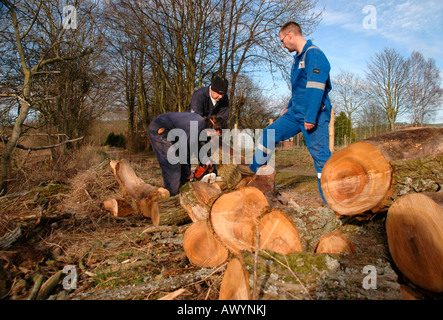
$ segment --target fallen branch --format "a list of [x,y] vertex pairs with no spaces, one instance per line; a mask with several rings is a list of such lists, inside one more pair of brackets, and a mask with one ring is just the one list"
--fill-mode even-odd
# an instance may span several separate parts
[[[63,145],[69,143],[81,140],[85,137],[83,135],[82,137],[76,138],[75,139],[67,140],[57,144],[39,147],[30,147],[24,146],[20,144],[18,144],[14,147],[24,150],[33,151],[48,149],[58,147]],[[2,139],[5,145],[9,140],[7,137],[3,137]]]
[[146,297],[150,292],[175,290],[184,287],[206,280],[216,272],[222,268],[203,268],[195,272],[181,275],[174,277],[170,277],[138,285],[129,285],[118,288],[104,290],[92,292],[85,292],[76,294],[74,293],[71,297],[72,299],[83,300],[112,300],[116,299],[123,300],[134,299],[138,297]]

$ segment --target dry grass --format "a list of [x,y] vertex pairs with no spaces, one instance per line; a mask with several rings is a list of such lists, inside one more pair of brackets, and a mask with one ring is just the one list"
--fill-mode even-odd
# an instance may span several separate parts
[[[0,252],[0,265],[10,273],[7,299],[26,299],[32,288],[34,275],[43,273],[45,280],[68,264],[75,266],[80,275],[76,292],[96,291],[136,284],[144,284],[197,271],[186,258],[181,241],[186,227],[162,232],[143,232],[152,225],[151,221],[138,214],[118,219],[114,218],[103,207],[103,201],[115,197],[122,197],[121,191],[109,165],[109,160],[126,158],[138,176],[151,185],[162,186],[161,170],[153,153],[134,154],[120,149],[99,147],[89,143],[77,150],[54,153],[46,152],[16,153],[16,163],[24,163],[11,184],[10,197],[0,200],[0,209],[3,213],[0,217],[0,237],[20,225],[23,232],[19,241],[11,248]],[[202,280],[185,285],[185,291],[176,299],[217,299],[223,268]],[[283,150],[278,165],[287,166],[301,159],[309,160],[306,156]],[[135,299],[157,299],[170,292],[166,287],[143,293]],[[65,292],[60,286],[54,292],[62,297]]]

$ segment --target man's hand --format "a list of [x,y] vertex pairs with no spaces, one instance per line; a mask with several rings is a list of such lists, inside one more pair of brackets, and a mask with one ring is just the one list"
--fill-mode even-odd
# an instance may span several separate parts
[[315,126],[315,124],[305,122],[304,125],[304,126],[306,130],[310,130],[314,128]]
[[212,162],[209,160],[208,160],[205,165],[208,169],[208,167],[211,168],[212,166]]

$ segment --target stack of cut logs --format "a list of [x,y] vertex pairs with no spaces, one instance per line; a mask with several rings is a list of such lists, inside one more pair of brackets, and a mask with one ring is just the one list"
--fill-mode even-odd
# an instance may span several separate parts
[[407,129],[373,137],[350,145],[336,152],[325,165],[322,174],[321,187],[329,206],[337,213],[344,216],[355,215],[361,216],[368,213],[387,212],[386,229],[390,253],[396,265],[405,277],[414,284],[426,290],[439,293],[443,291],[443,128],[428,128]]
[[[323,169],[321,186],[329,207],[340,216],[355,216],[362,219],[378,212],[387,212],[386,225],[389,249],[396,265],[407,279],[424,289],[434,292],[443,292],[443,192],[440,191],[443,185],[443,128],[419,128],[399,131],[367,139],[353,144],[334,153]],[[296,227],[281,208],[276,208],[275,170],[266,166],[262,167],[260,174],[255,175],[244,165],[222,164],[218,166],[218,173],[222,178],[222,183],[210,184],[199,181],[185,184],[177,197],[169,197],[167,190],[150,186],[137,176],[125,160],[111,162],[111,166],[126,198],[106,200],[103,206],[118,217],[134,212],[134,207],[146,217],[151,218],[153,224],[183,224],[192,221],[183,238],[183,246],[188,259],[194,264],[201,267],[215,267],[229,261],[220,290],[220,299],[250,299],[248,272],[245,268],[241,252],[246,250],[254,253],[263,248],[283,255],[303,250],[302,242]],[[331,232],[321,237],[315,247],[316,253],[355,253],[355,248],[341,232]],[[128,203],[127,198],[131,198],[135,205]]]

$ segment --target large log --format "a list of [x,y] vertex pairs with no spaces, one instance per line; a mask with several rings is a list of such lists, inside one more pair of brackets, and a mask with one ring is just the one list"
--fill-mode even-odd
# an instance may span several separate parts
[[240,253],[243,249],[253,251],[256,245],[256,225],[262,209],[270,205],[263,193],[255,187],[244,187],[237,190],[225,193],[218,198],[213,205],[210,214],[210,220],[212,227],[217,235],[227,248],[236,254]]
[[434,292],[443,292],[443,192],[439,192],[431,195],[423,194],[407,194],[397,199],[390,208],[387,215],[386,227],[389,249],[396,265],[405,277],[415,284],[427,290]]
[[159,209],[159,225],[177,225],[177,226],[186,224],[192,222],[187,212],[180,204],[179,194],[175,196],[166,198],[161,198],[157,200],[158,205]]
[[199,220],[201,221],[194,222],[185,232],[183,240],[183,248],[190,262],[200,267],[215,267],[220,265],[227,260],[229,252],[215,236],[207,220]]
[[370,211],[374,212],[386,211],[395,199],[404,194],[412,192],[433,192],[439,190],[443,185],[443,176],[441,172],[441,168],[443,161],[443,128],[416,128],[397,131],[366,139],[360,142],[355,143],[333,154],[322,170],[321,185],[324,196],[329,206],[340,215],[357,215]]
[[158,199],[169,197],[169,193],[166,189],[155,187],[143,181],[134,171],[129,164],[127,160],[124,159],[120,161],[114,160],[110,161],[110,165],[117,180],[125,196],[128,196],[135,200],[137,207],[142,215],[150,219],[154,225],[159,225],[160,220],[158,203]]

